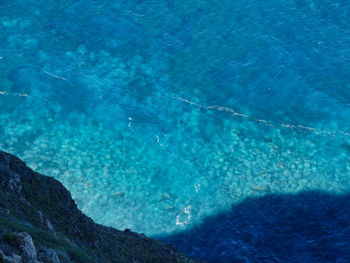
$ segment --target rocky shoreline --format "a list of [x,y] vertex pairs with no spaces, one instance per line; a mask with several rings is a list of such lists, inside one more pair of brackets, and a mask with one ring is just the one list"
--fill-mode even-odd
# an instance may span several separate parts
[[12,155],[0,151],[0,262],[25,263],[62,263],[79,262],[83,263],[96,262],[141,262],[196,262],[188,257],[181,254],[171,246],[149,238],[142,234],[133,233],[128,229],[121,231],[97,224],[78,209],[68,190],[59,182],[53,178],[39,174],[28,168],[24,162]]

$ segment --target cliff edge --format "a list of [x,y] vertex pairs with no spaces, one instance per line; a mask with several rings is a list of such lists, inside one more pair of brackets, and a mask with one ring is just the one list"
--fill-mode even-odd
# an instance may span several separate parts
[[105,263],[110,262],[195,262],[178,252],[171,246],[149,238],[142,234],[133,233],[129,230],[121,231],[94,223],[92,219],[84,215],[77,207],[68,190],[58,181],[53,178],[39,174],[27,167],[25,163],[16,157],[0,151],[0,262],[28,262],[37,263],[80,262],[84,263],[95,262]]

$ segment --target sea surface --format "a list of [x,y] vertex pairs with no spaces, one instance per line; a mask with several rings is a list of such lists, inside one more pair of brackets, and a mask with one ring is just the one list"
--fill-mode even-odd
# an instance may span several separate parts
[[60,180],[71,192],[79,208],[97,222],[120,229],[126,228],[152,236],[176,234],[200,225],[205,218],[227,211],[247,198],[258,198],[273,194],[296,194],[302,191],[323,191],[330,194],[347,194],[350,189],[350,2],[345,0],[224,0],[220,1],[188,0],[127,1],[105,0],[13,0],[0,2],[0,149],[16,155],[26,161],[32,169]]

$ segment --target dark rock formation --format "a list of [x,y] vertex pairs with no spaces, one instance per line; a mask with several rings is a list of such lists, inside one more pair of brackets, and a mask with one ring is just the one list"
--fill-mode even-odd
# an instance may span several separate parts
[[40,261],[50,263],[60,263],[59,257],[58,256],[55,250],[48,248],[43,248],[38,251],[38,257]]
[[174,248],[140,234],[129,231],[119,231],[113,228],[97,224],[78,209],[70,194],[62,184],[53,178],[36,173],[29,168],[19,159],[7,153],[0,152],[0,262],[80,262],[84,263],[97,262],[193,262],[191,259],[178,253]]
[[25,261],[33,261],[37,260],[37,254],[36,249],[33,242],[32,238],[28,233],[24,232],[20,233],[17,233],[15,236],[15,241],[17,246],[20,251],[20,253]]

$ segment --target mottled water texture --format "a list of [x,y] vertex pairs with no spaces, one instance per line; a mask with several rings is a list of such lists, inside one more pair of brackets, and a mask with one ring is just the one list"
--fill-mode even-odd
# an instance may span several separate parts
[[350,189],[350,1],[277,0],[171,1],[108,1],[96,0],[34,1],[12,0],[0,2],[0,149],[17,155],[39,172],[57,178],[70,190],[80,209],[100,223],[122,229],[127,228],[150,235],[173,233],[200,224],[204,218],[226,211],[248,197],[258,197],[266,194],[296,193],[302,190],[322,190],[331,193],[348,193]]

